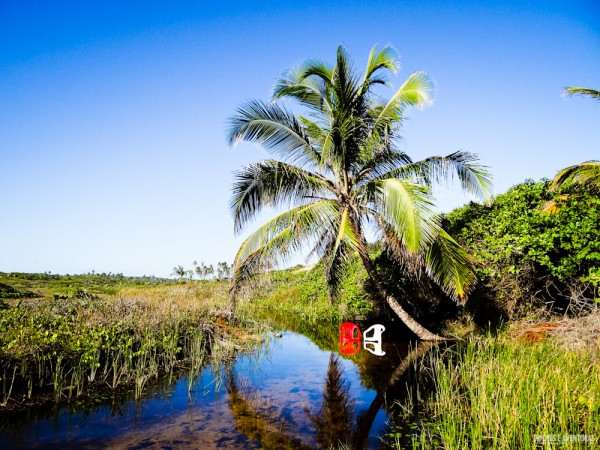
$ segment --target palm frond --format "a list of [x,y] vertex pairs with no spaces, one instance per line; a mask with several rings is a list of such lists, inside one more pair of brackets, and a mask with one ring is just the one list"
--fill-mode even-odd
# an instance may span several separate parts
[[592,160],[564,168],[556,175],[549,188],[550,191],[555,191],[562,187],[575,184],[586,185],[594,189],[600,188],[600,161]]
[[311,140],[320,147],[320,155],[319,168],[322,169],[333,170],[334,163],[332,158],[334,147],[334,135],[328,125],[319,124],[304,117],[300,117],[301,122],[302,122],[307,134],[309,135]]
[[375,122],[374,127],[375,130],[381,130],[385,128],[389,128],[392,124],[400,122],[403,118],[404,109],[408,106],[414,106],[421,109],[432,103],[433,83],[426,73],[418,71],[411,74],[408,78],[398,90],[381,110]]
[[322,62],[315,60],[309,60],[301,65],[298,71],[298,79],[302,80],[306,79],[310,77],[315,77],[319,79],[327,85],[330,85],[333,77],[333,68]]
[[388,255],[403,269],[404,273],[416,279],[420,277],[423,271],[437,284],[441,287],[444,292],[458,302],[464,301],[468,293],[473,287],[476,281],[476,277],[470,265],[469,257],[459,244],[439,226],[435,227],[436,237],[419,252],[410,251],[396,233],[394,227],[380,215],[371,213],[375,216],[383,243]]
[[577,87],[568,87],[563,90],[563,96],[573,96],[578,95],[590,97],[595,99],[600,100],[600,91],[595,90],[587,88]]
[[310,201],[313,197],[324,196],[328,195],[331,183],[320,175],[277,160],[267,160],[251,165],[242,169],[234,174],[235,180],[232,191],[232,197],[230,203],[230,209],[234,219],[234,232],[239,233],[266,205],[274,207],[291,204],[301,204]]
[[242,140],[260,144],[275,155],[287,160],[300,164],[317,164],[320,159],[319,151],[311,143],[304,129],[294,115],[278,105],[266,103],[258,100],[254,100],[246,103],[238,108],[235,115],[230,118],[228,123],[227,138],[230,146],[234,146]]
[[331,79],[332,91],[335,97],[336,107],[338,118],[344,115],[347,119],[351,117],[351,110],[356,107],[356,101],[359,96],[357,95],[360,86],[356,77],[353,71],[353,62],[345,48],[340,45],[337,51],[336,65],[333,70]]
[[378,151],[367,159],[363,164],[360,171],[356,174],[354,182],[358,185],[371,181],[378,178],[396,178],[393,176],[389,176],[389,174],[393,174],[393,171],[397,170],[408,164],[412,163],[410,156],[403,152],[391,151]]
[[476,281],[476,276],[470,265],[469,258],[464,249],[449,235],[441,227],[437,237],[424,253],[424,260],[427,273],[444,291],[448,295],[458,302],[464,302],[467,295],[474,286]]
[[383,216],[375,211],[366,210],[365,213],[370,215],[375,219],[376,227],[379,233],[379,239],[382,243],[386,252],[402,270],[404,274],[409,276],[417,280],[421,275],[423,267],[423,252],[413,252],[409,250],[404,243],[401,236],[397,233],[396,228],[389,223]]
[[276,83],[273,89],[272,99],[275,101],[283,97],[290,97],[296,99],[300,104],[305,106],[312,110],[319,112],[331,112],[330,83],[331,74],[329,69],[321,63],[309,62],[300,65],[289,71],[281,78]]
[[334,228],[338,213],[336,204],[330,200],[322,200],[294,208],[281,214],[270,220],[250,235],[241,245],[234,262],[234,277],[233,284],[236,290],[243,283],[253,277],[266,263],[273,264],[284,261],[303,248],[303,245],[318,237],[320,230]]
[[398,72],[399,64],[394,49],[389,45],[380,49],[378,46],[373,47],[369,55],[361,88],[361,94],[366,93],[373,84],[386,84],[384,78],[375,76],[377,72],[383,69],[387,69],[394,73]]
[[441,184],[449,182],[457,176],[463,190],[475,196],[481,200],[487,200],[491,197],[492,181],[491,176],[486,167],[476,164],[477,155],[468,152],[458,151],[445,156],[435,156],[394,169],[378,176],[382,178],[388,178],[392,177],[412,179],[424,185],[430,186],[435,183]]
[[383,217],[393,228],[405,247],[412,252],[417,252],[422,250],[435,239],[439,225],[439,220],[432,212],[433,203],[428,188],[406,180],[395,178],[372,181],[359,189],[359,198],[363,206],[368,206]]

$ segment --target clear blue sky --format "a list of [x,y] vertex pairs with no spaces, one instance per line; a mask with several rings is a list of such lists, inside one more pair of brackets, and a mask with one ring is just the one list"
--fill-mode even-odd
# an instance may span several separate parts
[[[400,1],[197,2],[187,1],[0,1],[0,271],[79,273],[90,271],[167,276],[177,264],[190,268],[193,260],[214,264],[221,260],[232,261],[241,240],[234,236],[228,205],[233,170],[265,157],[264,151],[249,144],[230,150],[224,140],[225,121],[239,103],[251,98],[267,99],[276,77],[295,63],[311,57],[333,62],[337,45],[345,44],[361,69],[373,44],[393,44],[404,66],[393,83],[397,87],[414,70],[426,70],[436,82],[437,90],[434,106],[412,113],[405,127],[405,150],[415,158],[464,150],[477,153],[492,170],[497,194],[527,178],[552,177],[561,167],[600,157],[600,104],[589,99],[560,97],[564,86],[581,86],[600,89],[600,4],[594,0],[484,2]],[[453,191],[440,193],[440,209],[447,210],[468,200]]]

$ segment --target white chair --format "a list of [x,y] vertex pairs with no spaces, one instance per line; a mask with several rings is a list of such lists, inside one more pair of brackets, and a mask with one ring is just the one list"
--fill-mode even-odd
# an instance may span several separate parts
[[368,351],[377,356],[381,356],[385,355],[385,351],[383,351],[381,347],[382,343],[382,334],[385,330],[385,326],[379,324],[375,324],[364,331],[363,336],[363,348]]

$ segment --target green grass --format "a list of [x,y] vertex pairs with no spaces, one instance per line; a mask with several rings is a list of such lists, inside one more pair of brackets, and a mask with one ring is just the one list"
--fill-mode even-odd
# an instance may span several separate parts
[[[401,405],[398,423],[413,423],[412,430],[399,425],[389,436],[397,448],[442,449],[517,449],[559,448],[563,449],[594,448],[600,441],[600,363],[598,347],[581,348],[577,351],[568,350],[553,341],[537,343],[525,343],[507,338],[488,337],[472,339],[455,347],[444,350],[435,349],[421,362],[424,372],[433,382],[432,393],[418,392]],[[407,439],[407,433],[413,437]]]
[[196,374],[210,359],[221,359],[230,353],[231,343],[256,342],[262,330],[268,326],[267,317],[279,314],[304,320],[341,319],[369,313],[372,307],[362,290],[359,277],[353,276],[346,285],[343,299],[330,304],[324,277],[319,269],[301,270],[295,269],[271,272],[246,300],[240,298],[236,324],[227,323],[222,319],[228,306],[228,280],[181,281],[144,277],[133,278],[107,274],[67,275],[0,273],[0,286],[3,297],[0,301],[0,405],[17,408],[35,399],[50,398],[56,401],[84,397],[98,388],[116,390],[123,388],[134,389],[138,398],[148,382],[184,369]]
[[265,312],[269,315],[278,314],[294,315],[306,320],[337,320],[350,319],[362,316],[367,316],[373,313],[373,304],[363,289],[366,273],[358,260],[352,262],[349,273],[344,282],[341,294],[338,298],[331,300],[328,294],[327,285],[321,266],[317,265],[309,270],[299,267],[272,272],[258,281],[255,285],[243,292],[239,304],[240,311],[246,315],[261,317]]
[[[11,282],[20,289],[35,290],[46,295],[39,298],[23,298],[12,289],[13,298],[6,298],[0,311],[0,404],[5,407],[18,408],[34,399],[52,399],[58,402],[83,396],[100,389],[116,390],[125,388],[134,390],[136,397],[140,397],[149,381],[184,370],[196,373],[206,363],[227,358],[236,344],[245,342],[250,345],[257,341],[261,330],[255,330],[253,322],[242,323],[238,329],[219,322],[218,317],[227,305],[227,282],[179,282],[162,280],[157,282],[98,275],[62,277],[31,274],[2,274],[0,282]],[[71,293],[59,296],[56,290],[73,285]],[[117,290],[115,295],[106,294],[106,287]]]
[[[96,295],[115,295],[124,287],[152,287],[173,284],[174,280],[152,277],[126,277],[120,274],[98,274],[70,275],[17,273],[19,272],[6,273],[0,272],[0,282],[20,291],[33,292],[40,296],[62,298],[74,297],[79,293],[92,293]],[[15,296],[6,295],[6,298]],[[2,294],[0,289],[0,299]]]

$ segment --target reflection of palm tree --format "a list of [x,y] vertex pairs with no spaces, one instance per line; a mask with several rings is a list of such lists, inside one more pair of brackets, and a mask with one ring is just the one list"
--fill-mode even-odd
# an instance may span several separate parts
[[259,143],[279,159],[268,160],[243,168],[236,176],[231,205],[236,232],[240,232],[266,206],[289,206],[293,207],[269,221],[245,240],[235,258],[231,310],[236,288],[244,281],[253,277],[264,262],[284,259],[307,243],[314,246],[312,253],[322,257],[331,294],[339,293],[352,255],[358,253],[368,274],[389,306],[413,332],[423,339],[435,340],[440,338],[417,323],[383,285],[368,254],[364,226],[368,223],[377,228],[388,251],[413,275],[425,272],[455,299],[464,299],[475,282],[474,272],[468,267],[466,253],[440,226],[439,218],[432,213],[431,187],[437,182],[457,177],[465,190],[483,198],[489,194],[490,178],[486,170],[477,164],[475,155],[459,151],[444,157],[436,156],[417,162],[398,149],[399,131],[407,109],[412,106],[422,107],[430,103],[432,84],[424,72],[414,72],[388,101],[383,102],[372,90],[379,85],[386,85],[385,72],[396,72],[398,63],[391,47],[371,50],[363,77],[352,70],[352,62],[344,48],[339,46],[335,67],[310,60],[276,84],[273,100],[285,98],[296,101],[309,112],[305,116],[290,114],[280,103],[253,101],[241,106],[230,121],[229,140],[231,146],[240,141]]
[[259,442],[263,448],[276,450],[297,449],[302,450],[311,448],[285,431],[288,427],[284,419],[267,408],[261,407],[260,403],[247,394],[241,391],[237,386],[234,372],[231,364],[227,364],[227,389],[229,396],[229,401],[230,409],[234,418],[236,430],[241,433]]
[[411,350],[398,366],[394,370],[392,374],[384,385],[379,388],[377,393],[370,406],[357,420],[358,427],[353,440],[352,448],[356,450],[362,449],[366,447],[367,439],[374,420],[378,412],[384,404],[387,391],[403,376],[413,363],[425,355],[430,349],[439,344],[435,342],[420,342],[415,348]]
[[348,381],[343,378],[343,370],[339,358],[336,354],[331,353],[330,356],[326,380],[323,392],[323,402],[316,416],[309,413],[310,420],[315,424],[317,431],[317,440],[318,444],[325,448],[337,448],[340,444],[348,444],[353,432],[353,419],[354,401],[350,398]]
[[[349,393],[349,386],[344,377],[343,369],[338,356],[331,353],[323,393],[323,402],[316,415],[308,414],[309,419],[316,427],[318,445],[324,448],[343,448],[362,449],[366,447],[368,436],[377,413],[384,404],[387,392],[394,386],[412,365],[438,343],[434,342],[421,342],[413,349],[408,354],[394,370],[386,382],[379,388],[375,397],[368,408],[357,418],[356,425],[353,424],[354,410],[354,402]],[[268,405],[239,388],[231,362],[226,365],[227,391],[229,395],[229,403],[237,431],[260,443],[265,449],[306,449],[311,448],[302,443],[300,439],[293,437],[294,430],[282,415]]]

